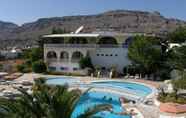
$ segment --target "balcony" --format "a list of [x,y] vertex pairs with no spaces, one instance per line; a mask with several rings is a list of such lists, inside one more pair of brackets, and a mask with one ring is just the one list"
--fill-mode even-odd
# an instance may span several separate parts
[[58,63],[59,62],[69,62],[69,59],[59,59]]
[[47,48],[55,48],[53,47],[58,48],[62,48],[60,47],[67,48],[126,48],[126,46],[121,44],[44,44],[44,47]]
[[57,62],[58,61],[57,58],[47,58],[46,61],[49,62]]

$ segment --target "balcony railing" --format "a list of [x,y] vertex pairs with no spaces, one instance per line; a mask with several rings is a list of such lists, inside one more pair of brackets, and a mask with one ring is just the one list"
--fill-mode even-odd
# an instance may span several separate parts
[[79,59],[73,58],[69,61],[69,59],[54,59],[56,58],[52,59],[47,58],[46,61],[50,63],[51,62],[66,62],[79,63],[80,59],[78,58]]
[[44,44],[45,49],[46,48],[51,48],[49,47],[54,48],[52,47],[58,48],[64,47],[68,48],[66,47],[73,48],[126,48],[127,46],[120,44]]
[[49,62],[57,62],[58,61],[57,58],[47,58],[46,61]]
[[71,62],[74,63],[79,63],[80,59],[73,59],[72,57]]
[[70,60],[68,59],[59,59],[58,62],[68,62]]

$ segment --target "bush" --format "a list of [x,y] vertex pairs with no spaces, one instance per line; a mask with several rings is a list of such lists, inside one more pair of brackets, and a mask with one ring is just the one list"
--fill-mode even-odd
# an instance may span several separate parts
[[50,72],[46,72],[46,74],[54,75],[58,75],[69,76],[87,76],[82,74],[83,73],[73,72],[54,72],[48,71]]
[[17,71],[24,73],[30,72],[31,71],[29,67],[27,65],[23,64],[21,65],[17,65]]
[[171,102],[181,104],[186,104],[186,98],[185,98],[182,96],[178,95],[174,92],[172,93],[159,93],[158,99],[159,101],[164,103]]
[[118,77],[117,67],[116,66],[112,66],[111,68],[112,74],[112,78],[114,78]]
[[81,68],[83,69],[86,68],[93,68],[92,61],[91,63],[91,58],[89,57],[84,57],[86,58],[82,58],[79,63]]
[[0,65],[0,71],[4,70],[3,69],[3,65],[1,63]]
[[25,64],[30,67],[32,66],[32,61],[28,59],[26,61],[25,59]]
[[47,68],[45,63],[42,61],[35,61],[37,62],[33,62],[32,67],[32,71],[36,73],[41,73],[46,72]]

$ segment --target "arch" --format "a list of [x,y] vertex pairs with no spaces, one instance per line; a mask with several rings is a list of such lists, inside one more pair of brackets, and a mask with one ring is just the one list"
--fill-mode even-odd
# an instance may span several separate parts
[[69,41],[70,44],[87,44],[88,42],[86,38],[81,37],[78,37],[74,38],[70,38]]
[[69,53],[65,51],[62,51],[60,54],[60,59],[67,60],[69,59]]
[[103,45],[101,44],[105,45],[109,45],[107,44],[112,45],[117,45],[118,44],[117,40],[113,37],[103,37],[99,39],[98,44],[99,44]]
[[77,51],[75,52],[73,52],[71,60],[74,61],[79,61],[82,57],[83,59],[83,54],[81,52]]
[[50,59],[57,59],[57,55],[55,51],[49,51],[47,54],[47,58]]

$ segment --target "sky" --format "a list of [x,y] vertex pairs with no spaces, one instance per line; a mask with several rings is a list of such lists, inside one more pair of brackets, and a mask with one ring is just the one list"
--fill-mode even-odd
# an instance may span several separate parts
[[35,21],[40,18],[51,17],[71,16],[72,15],[85,15],[101,13],[106,11],[113,10],[122,10],[120,9],[127,10],[133,10],[148,11],[152,12],[154,11],[158,11],[164,16],[170,18],[177,18],[186,21],[186,0],[0,0],[0,20],[3,21],[7,21],[16,23],[20,25],[24,23],[31,22]]

